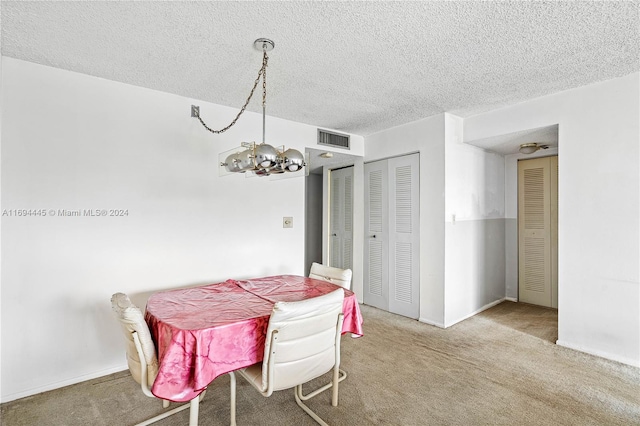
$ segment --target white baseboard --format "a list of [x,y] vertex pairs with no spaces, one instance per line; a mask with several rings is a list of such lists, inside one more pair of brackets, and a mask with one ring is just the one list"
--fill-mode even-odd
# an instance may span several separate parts
[[445,328],[444,324],[436,322],[423,318],[419,318],[418,321],[423,323],[441,328]]
[[618,362],[636,367],[640,367],[640,359],[636,359],[624,357],[621,357],[617,355],[602,351],[587,348],[567,342],[559,340],[557,340],[556,345],[564,347],[581,352],[596,356]]
[[448,323],[445,323],[445,327],[443,328],[447,328],[452,326],[471,317],[500,303],[506,300],[506,298],[502,298],[500,299],[490,303],[483,306],[477,310],[461,318]]
[[123,364],[122,366],[115,367],[97,372],[76,377],[71,379],[53,383],[19,392],[0,396],[0,404],[29,396],[48,391],[79,383],[122,371],[128,369],[127,365]]
[[475,315],[496,305],[506,300],[517,301],[517,300],[510,298],[505,297],[490,303],[483,306],[479,309],[461,318],[446,324],[436,322],[423,318],[419,318],[418,321],[424,323],[435,326],[441,328],[446,328],[450,327]]
[[512,302],[518,302],[518,299],[517,298],[509,297],[505,297],[504,300]]

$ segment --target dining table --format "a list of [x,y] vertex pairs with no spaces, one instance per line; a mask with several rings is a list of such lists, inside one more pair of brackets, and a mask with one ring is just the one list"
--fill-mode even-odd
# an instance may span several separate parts
[[[323,295],[342,287],[323,280],[293,275],[279,275],[245,280],[229,280],[213,284],[157,292],[151,295],[146,306],[145,318],[157,348],[158,362],[158,373],[151,390],[156,397],[177,402],[189,401],[201,393],[215,379],[221,375],[262,361],[268,323],[275,302],[299,301]],[[363,320],[355,294],[348,289],[344,289],[342,334],[351,333],[352,337],[363,336]]]

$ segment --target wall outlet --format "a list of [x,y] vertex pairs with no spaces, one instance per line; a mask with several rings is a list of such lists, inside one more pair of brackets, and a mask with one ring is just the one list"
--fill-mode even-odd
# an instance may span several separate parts
[[283,217],[283,228],[293,228],[293,217]]

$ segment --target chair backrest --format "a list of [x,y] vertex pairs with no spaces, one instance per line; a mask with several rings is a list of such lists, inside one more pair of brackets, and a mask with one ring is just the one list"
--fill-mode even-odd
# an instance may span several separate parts
[[352,269],[343,269],[327,266],[313,262],[308,277],[327,281],[340,286],[349,290],[351,289]]
[[147,386],[151,388],[158,372],[158,363],[154,344],[147,324],[140,309],[132,303],[127,295],[123,293],[114,293],[111,299],[112,308],[122,327],[122,330],[127,342],[126,350],[128,367],[134,379],[141,384],[142,371],[142,367],[140,359],[133,337],[133,332],[137,333],[145,360],[147,365]]
[[340,363],[340,339],[342,324],[344,291],[340,289],[318,297],[296,302],[277,302],[274,306],[268,326],[262,370],[262,390],[270,395],[272,391],[287,389],[309,381],[329,371]]

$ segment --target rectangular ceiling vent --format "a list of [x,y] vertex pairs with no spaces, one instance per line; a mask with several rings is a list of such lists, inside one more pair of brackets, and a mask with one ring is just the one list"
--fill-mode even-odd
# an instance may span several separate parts
[[327,130],[318,129],[318,145],[323,145],[341,148],[350,149],[350,136],[326,131]]

